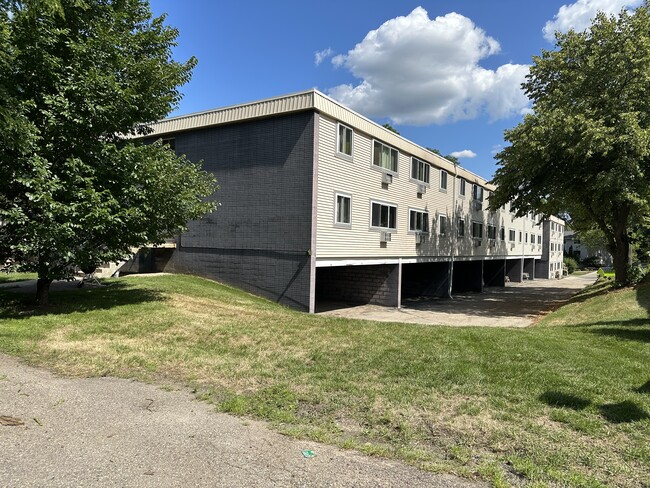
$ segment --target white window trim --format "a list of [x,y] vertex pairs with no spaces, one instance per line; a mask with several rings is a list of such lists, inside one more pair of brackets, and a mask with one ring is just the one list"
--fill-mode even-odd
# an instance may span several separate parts
[[[411,156],[411,165],[409,169],[410,176],[410,180],[418,184],[425,185],[426,187],[430,187],[431,173],[433,166],[429,163],[425,161],[418,158]],[[415,178],[412,173],[413,161],[417,161],[429,167],[429,182]],[[374,142],[373,144],[373,152],[374,150]],[[398,160],[399,158],[399,151],[398,153]],[[374,161],[374,154],[373,159]]]
[[[516,229],[511,228],[509,229],[508,230],[508,242],[512,243],[516,243],[517,232]],[[511,241],[510,236],[512,232],[513,236],[513,238]]]
[[[442,214],[438,214],[437,221],[437,235],[441,237],[449,237],[450,233],[451,227],[449,223],[449,217],[445,214],[440,213]],[[441,219],[445,217],[445,233],[443,234],[440,232],[441,228]]]
[[[439,190],[446,193],[449,185],[449,173],[445,170],[440,168],[439,173]],[[446,174],[446,186],[442,188],[442,182],[443,178],[442,177],[443,173]]]
[[[461,177],[459,177],[459,186],[458,184],[459,189],[458,192],[459,190],[458,196],[463,199],[466,198],[467,188],[467,180]],[[461,188],[463,188],[462,182],[463,183],[464,181],[464,191],[465,192],[461,193]]]
[[[408,207],[408,234],[428,234],[430,233],[429,216],[429,211],[424,209],[418,208]],[[425,231],[416,230],[410,228],[411,224],[411,212],[416,212],[426,214],[427,226],[429,230]]]
[[[400,151],[396,148],[385,143],[378,139],[372,139],[371,161],[370,162],[371,168],[378,171],[388,173],[395,176],[399,176],[399,167]],[[391,170],[374,164],[375,142],[394,150],[397,152],[397,166],[396,170]]]
[[[341,192],[335,192],[334,201],[334,226],[342,228],[352,228],[352,196],[349,194]],[[339,196],[347,198],[350,200],[350,223],[337,222],[338,210],[338,198]]]
[[[345,159],[352,160],[354,153],[354,129],[342,123],[338,123],[336,131],[336,155]],[[339,152],[340,142],[340,126],[347,128],[351,131],[351,154],[349,155],[343,152]]]
[[[369,229],[374,230],[386,232],[396,232],[398,223],[398,205],[393,203],[388,202],[379,200],[370,200],[369,209]],[[387,227],[378,227],[372,225],[372,208],[373,204],[377,204],[396,208],[395,209],[395,228]]]
[[[486,231],[484,221],[472,220],[471,223],[472,223],[471,230],[471,235],[472,239],[479,240],[481,240],[486,237],[485,235]],[[480,224],[481,226],[481,234],[483,234],[479,237],[474,236],[474,224]]]
[[[467,237],[467,224],[466,220],[462,217],[457,217],[456,236],[457,238],[462,239],[466,237]],[[463,235],[459,235],[460,226],[460,222],[463,222]]]

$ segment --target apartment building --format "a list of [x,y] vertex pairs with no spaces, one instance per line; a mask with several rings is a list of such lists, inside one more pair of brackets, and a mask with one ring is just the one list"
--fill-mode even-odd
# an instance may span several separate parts
[[[201,275],[232,284],[287,305],[312,312],[323,302],[374,303],[400,307],[402,299],[415,296],[442,296],[465,290],[481,291],[484,286],[503,286],[505,282],[551,276],[536,269],[543,260],[546,224],[537,222],[534,215],[517,218],[507,209],[487,211],[492,186],[473,173],[380,126],[314,89],[305,92],[163,120],[153,125],[150,138],[162,138],[192,161],[203,161],[204,168],[216,174],[221,188],[215,196],[221,204],[217,211],[198,221],[190,222],[187,231],[177,238],[175,248],[157,253],[156,269]],[[548,254],[549,271],[555,266],[555,254]],[[553,225],[562,225],[554,218]]]
[[542,249],[542,257],[536,267],[536,277],[545,279],[561,278],[563,273],[564,245],[564,240],[565,222],[557,217],[552,216],[541,224],[544,237]]

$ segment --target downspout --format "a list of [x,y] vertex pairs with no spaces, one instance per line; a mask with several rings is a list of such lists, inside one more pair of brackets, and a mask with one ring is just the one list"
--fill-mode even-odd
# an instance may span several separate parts
[[456,235],[457,231],[456,227],[457,223],[456,206],[456,193],[457,167],[457,163],[454,162],[454,175],[452,187],[452,212],[451,233],[451,240],[450,261],[448,285],[448,298],[452,299],[453,275],[455,251],[458,240]]

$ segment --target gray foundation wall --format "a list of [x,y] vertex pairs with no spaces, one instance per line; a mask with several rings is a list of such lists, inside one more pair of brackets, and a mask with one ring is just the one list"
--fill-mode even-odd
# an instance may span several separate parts
[[175,135],[176,153],[185,155],[192,161],[203,160],[203,168],[215,174],[221,187],[214,197],[222,204],[217,211],[198,221],[189,222],[187,231],[178,238],[177,248],[165,266],[164,271],[195,274],[228,283],[297,309],[308,310],[310,291],[310,262],[314,136],[314,112],[305,112],[283,116],[192,131]]
[[425,297],[444,297],[448,295],[449,279],[449,268],[450,264],[447,262],[404,264],[402,268],[402,298]]
[[398,306],[399,270],[398,265],[371,265],[369,266],[350,266],[317,268],[317,283],[316,292],[319,300],[343,301],[348,303],[375,304],[394,307]]

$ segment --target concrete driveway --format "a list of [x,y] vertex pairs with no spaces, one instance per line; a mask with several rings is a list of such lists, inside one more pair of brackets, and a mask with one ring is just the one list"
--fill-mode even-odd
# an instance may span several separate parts
[[[43,370],[27,366],[9,357],[0,354],[0,484],[3,488],[48,487],[419,487],[465,487],[486,486],[458,478],[423,472],[402,463],[364,455],[313,442],[292,439],[269,430],[264,423],[246,420],[215,412],[213,406],[197,401],[188,391],[166,391],[154,386],[127,380],[111,378],[71,379],[61,378]],[[314,451],[315,457],[310,458],[303,455],[304,450]]]
[[558,307],[576,293],[596,281],[598,275],[595,272],[580,276],[571,276],[558,280],[545,280],[539,279],[515,283],[507,283],[505,287],[488,287],[481,293],[467,293],[455,294],[452,299],[435,299],[425,298],[417,300],[407,300],[402,303],[402,308],[398,309],[374,305],[365,305],[337,308],[323,312],[323,314],[350,318],[382,321],[459,326],[526,327],[531,325],[542,316]]

